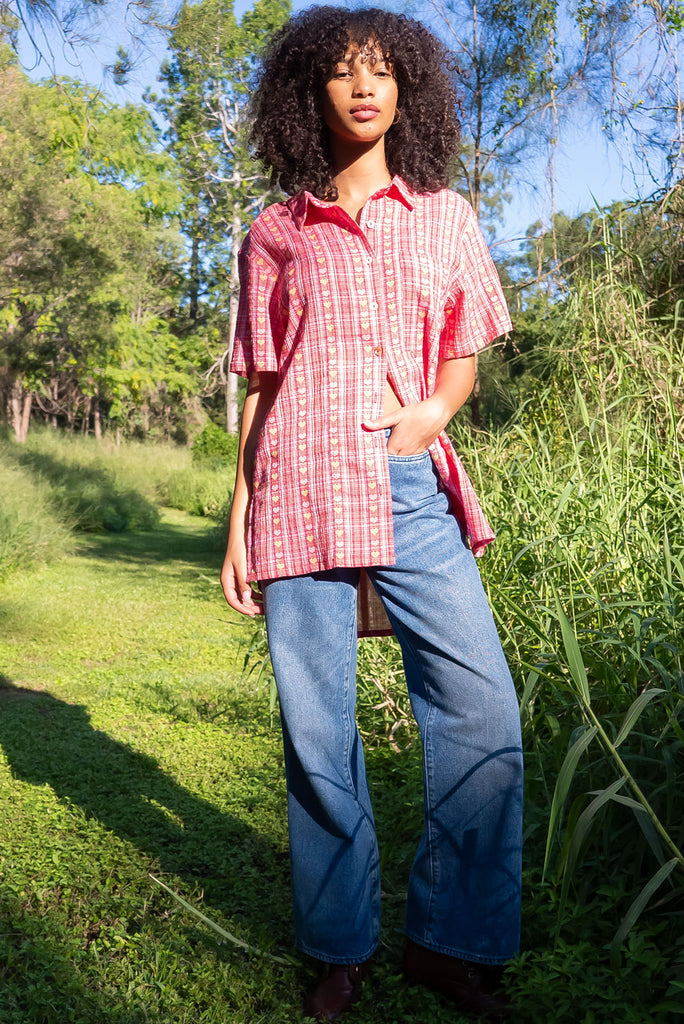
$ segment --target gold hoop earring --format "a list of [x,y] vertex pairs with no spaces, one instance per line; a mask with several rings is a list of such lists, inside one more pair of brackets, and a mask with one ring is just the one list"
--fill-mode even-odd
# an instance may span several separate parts
[[392,123],[394,125],[396,125],[400,119],[401,115],[401,111],[398,109],[396,109],[394,117]]

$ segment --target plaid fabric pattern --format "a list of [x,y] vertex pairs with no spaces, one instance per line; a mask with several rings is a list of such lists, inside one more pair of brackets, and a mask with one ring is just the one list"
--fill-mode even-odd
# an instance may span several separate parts
[[[253,371],[278,373],[278,389],[257,444],[247,547],[249,579],[269,579],[340,567],[385,565],[394,563],[390,484],[383,431],[365,432],[360,424],[381,415],[387,378],[403,405],[426,399],[434,389],[438,358],[468,357],[511,328],[510,321],[495,268],[469,203],[450,190],[418,195],[396,176],[390,185],[366,201],[358,224],[338,206],[326,204],[306,192],[267,208],[254,222],[239,254],[241,292],[231,371],[246,376]],[[445,432],[429,449],[463,532],[477,556],[494,537],[464,469]]]

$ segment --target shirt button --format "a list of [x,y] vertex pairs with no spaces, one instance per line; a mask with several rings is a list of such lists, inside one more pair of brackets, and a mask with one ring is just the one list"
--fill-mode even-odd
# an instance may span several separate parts
[[375,226],[375,222],[374,221],[369,219],[366,223],[366,226],[371,228]]
[[374,351],[375,355],[381,355],[382,353],[382,346],[379,345],[374,348]]
[[367,261],[369,265],[372,264],[373,264],[374,260],[372,256],[367,256]]

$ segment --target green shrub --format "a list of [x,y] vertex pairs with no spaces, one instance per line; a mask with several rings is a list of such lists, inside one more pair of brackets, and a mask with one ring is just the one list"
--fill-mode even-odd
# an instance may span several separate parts
[[194,463],[205,463],[236,464],[237,456],[239,439],[237,435],[231,435],[210,420],[205,426],[192,445],[192,458]]
[[206,466],[179,470],[170,474],[167,480],[159,486],[158,493],[162,504],[183,510],[199,516],[208,516],[215,519],[220,519],[232,496],[232,474],[227,467],[215,468]]

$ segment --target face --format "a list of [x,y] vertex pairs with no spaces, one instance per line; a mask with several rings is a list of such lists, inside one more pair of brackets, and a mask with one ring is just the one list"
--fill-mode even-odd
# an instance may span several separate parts
[[344,58],[335,67],[325,87],[323,114],[325,122],[333,135],[349,143],[372,142],[382,137],[392,125],[396,110],[398,90],[392,66],[384,57],[381,48],[371,43],[361,48],[356,44],[350,44]]

